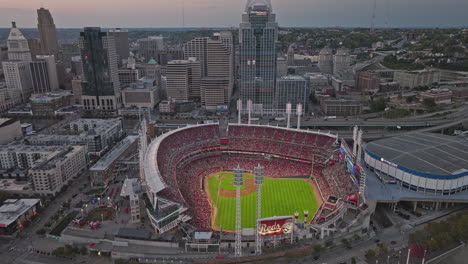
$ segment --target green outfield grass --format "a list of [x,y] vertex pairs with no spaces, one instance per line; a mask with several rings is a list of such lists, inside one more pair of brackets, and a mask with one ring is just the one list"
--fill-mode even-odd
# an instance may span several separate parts
[[[300,213],[299,219],[303,220],[303,210],[309,210],[309,217],[314,215],[318,208],[318,204],[314,195],[313,190],[308,182],[301,180],[278,180],[266,178],[262,188],[262,218],[277,216],[284,216],[293,215],[295,211]],[[218,210],[216,221],[216,226],[221,226],[225,230],[235,230],[235,197],[224,197],[218,196],[218,187],[222,190],[235,190],[235,186],[232,184],[233,180],[233,173],[221,173],[209,178],[209,189],[211,197]],[[242,228],[253,228],[255,224],[255,219],[256,191],[245,196],[241,197],[242,211]],[[244,175],[244,178],[253,178],[253,175]],[[218,180],[221,176],[224,180]],[[245,188],[245,184],[241,188]]]

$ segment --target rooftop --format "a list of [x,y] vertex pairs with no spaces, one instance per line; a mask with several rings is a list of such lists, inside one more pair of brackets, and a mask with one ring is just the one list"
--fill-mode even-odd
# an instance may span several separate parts
[[0,148],[0,152],[51,152],[60,151],[64,148],[63,147],[57,146],[35,146],[15,143],[15,144],[6,145],[2,145]]
[[413,173],[418,173],[425,177],[438,176],[453,176],[468,173],[468,140],[462,138],[430,133],[412,133],[406,135],[380,140],[368,143],[365,151],[378,159],[383,159],[398,165],[400,169],[407,170]]
[[139,137],[137,136],[128,136],[124,139],[116,146],[96,163],[90,170],[93,171],[99,170],[103,170],[107,168],[118,158],[126,151],[128,147],[130,147],[133,143],[139,139]]
[[3,207],[0,207],[0,227],[6,227],[18,219],[22,215],[38,203],[40,203],[40,199],[20,199],[22,200],[14,199],[9,199],[4,202]]
[[289,76],[284,76],[279,79],[282,80],[297,80],[304,81],[305,79],[301,76],[291,75],[287,75]]

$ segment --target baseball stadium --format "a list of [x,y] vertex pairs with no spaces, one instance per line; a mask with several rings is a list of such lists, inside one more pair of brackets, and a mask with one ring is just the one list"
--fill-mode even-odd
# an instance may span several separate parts
[[235,232],[236,212],[236,189],[233,170],[239,167],[242,171],[243,183],[240,187],[241,211],[241,225],[243,229],[253,229],[257,220],[256,210],[257,191],[254,179],[254,167],[262,167],[264,172],[264,180],[261,191],[261,217],[294,216],[306,225],[323,223],[337,216],[344,207],[343,202],[353,202],[357,205],[359,198],[359,177],[353,174],[345,165],[337,136],[327,133],[268,126],[236,124],[224,126],[217,124],[205,124],[183,127],[158,136],[148,147],[144,159],[144,171],[146,186],[146,194],[145,201],[149,218],[156,232],[163,233],[177,226],[199,231],[222,230],[228,232]]

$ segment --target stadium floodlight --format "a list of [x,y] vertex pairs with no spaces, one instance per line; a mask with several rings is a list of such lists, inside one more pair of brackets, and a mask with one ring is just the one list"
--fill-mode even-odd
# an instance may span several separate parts
[[248,123],[249,125],[251,124],[251,120],[252,104],[252,100],[248,100],[247,103],[248,119]]
[[240,100],[237,100],[237,104],[238,116],[238,124],[241,124],[241,120],[242,104],[242,100],[238,99]]
[[292,104],[290,103],[289,102],[286,106],[287,122],[287,128],[290,128],[290,119],[292,112]]
[[256,210],[256,255],[261,255],[262,253],[262,240],[259,232],[259,228],[261,216],[261,203],[262,185],[264,182],[264,167],[259,164],[258,166],[254,168],[255,178],[255,183],[257,191]]
[[298,117],[298,120],[297,129],[300,129],[301,121],[301,117],[303,114],[302,109],[303,111],[302,106],[302,104],[297,104],[296,113]]
[[243,183],[242,169],[238,166],[238,167],[234,169],[234,184],[236,188],[236,217],[235,250],[235,256],[237,257],[241,257],[242,255],[242,237],[241,231],[242,233],[241,224],[241,205],[240,188],[242,187]]
[[357,141],[358,133],[358,126],[355,126],[353,129],[353,155],[355,156],[357,155],[357,151],[358,139]]

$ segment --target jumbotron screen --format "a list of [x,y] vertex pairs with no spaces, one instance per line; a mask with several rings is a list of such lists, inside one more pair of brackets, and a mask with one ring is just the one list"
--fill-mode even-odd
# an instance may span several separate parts
[[258,233],[262,236],[271,236],[278,235],[289,234],[292,232],[294,224],[293,223],[293,219],[290,215],[285,217],[279,217],[272,219],[273,218],[261,219],[259,220]]

